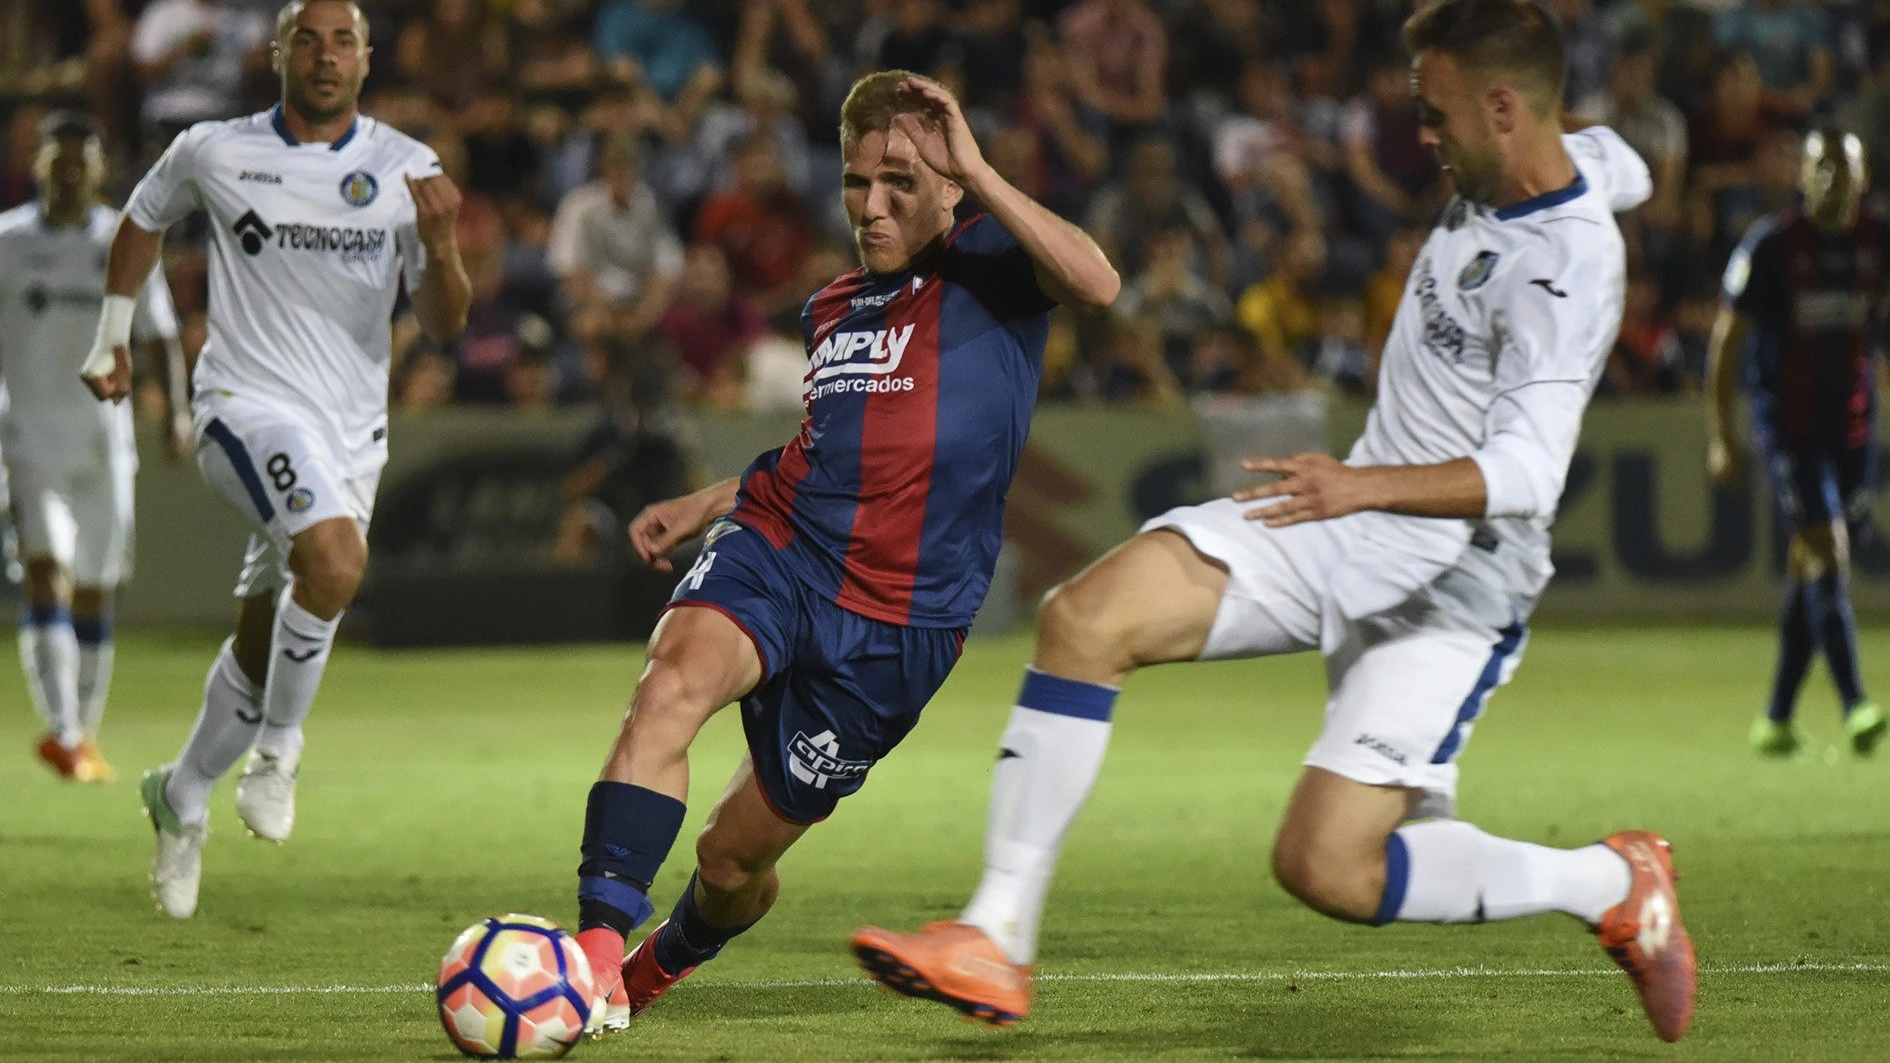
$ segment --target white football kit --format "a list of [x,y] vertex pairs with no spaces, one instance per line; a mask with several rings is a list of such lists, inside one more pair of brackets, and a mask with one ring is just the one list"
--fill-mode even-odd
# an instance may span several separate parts
[[1367,784],[1403,786],[1425,792],[1422,815],[1449,815],[1454,801],[1457,757],[1491,693],[1512,675],[1526,643],[1525,623],[1551,574],[1548,533],[1590,396],[1609,357],[1621,320],[1626,279],[1624,246],[1612,213],[1643,203],[1652,190],[1646,166],[1613,131],[1598,127],[1563,137],[1579,173],[1573,185],[1494,211],[1454,199],[1416,259],[1383,354],[1377,402],[1346,461],[1354,466],[1435,464],[1468,457],[1478,464],[1486,480],[1487,509],[1481,520],[1417,518],[1373,511],[1275,529],[1243,516],[1274,501],[1240,504],[1224,499],[1168,512],[1143,527],[1175,530],[1229,569],[1229,580],[1202,657],[1207,660],[1320,650],[1326,659],[1330,693],[1324,727],[1305,763]]
[[[20,554],[54,557],[82,587],[113,587],[129,575],[137,455],[130,403],[100,403],[82,383],[78,375],[91,346],[105,291],[105,261],[118,221],[118,212],[102,205],[91,208],[82,225],[57,227],[48,223],[36,202],[0,214],[0,379],[12,401],[0,405],[0,453],[4,453]],[[134,337],[174,339],[178,331],[172,302],[160,269],[155,269],[140,293],[134,318]]]
[[367,116],[332,144],[298,144],[276,109],[242,118],[200,123],[181,133],[133,192],[125,215],[146,231],[161,231],[200,208],[211,220],[208,337],[193,375],[199,465],[208,484],[256,526],[236,591],[243,598],[287,585],[289,544],[294,535],[323,520],[351,516],[366,530],[385,456],[392,313],[404,274],[410,289],[417,289],[427,263],[406,178],[439,175],[440,163],[431,148]]

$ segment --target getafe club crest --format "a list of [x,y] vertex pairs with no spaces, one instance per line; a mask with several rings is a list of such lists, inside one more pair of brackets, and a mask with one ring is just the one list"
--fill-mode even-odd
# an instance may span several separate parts
[[355,207],[366,207],[374,201],[378,194],[378,182],[375,177],[364,171],[354,171],[345,175],[340,182],[340,193],[345,202]]
[[1495,251],[1482,250],[1473,259],[1459,274],[1458,283],[1460,290],[1469,291],[1480,287],[1488,281],[1492,275],[1499,256]]

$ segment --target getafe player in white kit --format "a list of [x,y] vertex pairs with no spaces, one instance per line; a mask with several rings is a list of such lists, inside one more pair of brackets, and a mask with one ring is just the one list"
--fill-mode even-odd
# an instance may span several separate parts
[[1659,1037],[1672,1041],[1685,1034],[1694,998],[1695,956],[1678,911],[1669,846],[1657,834],[1630,830],[1570,851],[1499,838],[1452,817],[1458,756],[1493,690],[1510,677],[1526,643],[1525,623],[1551,573],[1548,534],[1582,419],[1619,327],[1625,291],[1625,249],[1610,211],[1638,205],[1651,191],[1646,167],[1613,132],[1560,133],[1565,60],[1560,32],[1542,8],[1525,0],[1447,0],[1422,8],[1404,28],[1423,137],[1449,169],[1458,194],[1419,255],[1382,362],[1378,403],[1345,463],[1319,453],[1247,465],[1280,478],[1225,500],[1171,511],[1051,595],[1044,605],[1037,647],[995,769],[983,883],[960,918],[907,935],[865,928],[852,943],[868,973],[905,994],[941,1001],[988,1022],[1016,1021],[1028,1010],[1038,922],[1061,840],[1101,768],[1117,688],[1135,668],[1166,662],[1321,651],[1331,685],[1323,730],[1308,756],[1271,854],[1275,876],[1287,891],[1322,914],[1354,922],[1478,922],[1560,911],[1580,918],[1631,977]]
[[[115,588],[129,574],[136,450],[130,409],[97,404],[78,379],[105,293],[105,257],[119,214],[98,200],[106,168],[98,124],[77,112],[57,112],[42,122],[36,164],[39,199],[0,215],[0,380],[11,403],[0,402],[0,456],[4,454],[28,602],[18,634],[22,667],[47,731],[36,752],[60,776],[79,781],[109,781],[116,776],[97,743],[113,662],[112,611]],[[160,272],[145,273],[134,316],[139,335],[163,342],[173,377],[182,374],[182,351],[170,296]]]
[[358,6],[346,0],[295,0],[279,13],[274,62],[282,82],[282,101],[261,115],[195,125],[180,135],[133,192],[111,250],[107,300],[87,372],[101,397],[121,398],[130,385],[125,345],[131,293],[159,255],[163,230],[198,209],[211,221],[209,335],[194,372],[198,462],[208,484],[255,526],[236,590],[241,606],[235,636],[224,644],[208,675],[201,713],[179,757],[144,776],[142,797],[158,834],[153,880],[162,909],[184,919],[196,909],[209,792],[217,780],[254,746],[237,787],[237,812],[254,835],[279,842],[290,834],[304,719],[314,698],[340,615],[357,591],[367,560],[365,532],[385,458],[391,316],[404,278],[420,323],[434,337],[450,338],[463,327],[471,295],[453,233],[460,198],[431,149],[356,110],[369,55],[367,26]]

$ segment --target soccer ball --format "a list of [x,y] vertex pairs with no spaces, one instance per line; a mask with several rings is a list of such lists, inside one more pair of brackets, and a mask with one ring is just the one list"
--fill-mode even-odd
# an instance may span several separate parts
[[485,1059],[553,1059],[563,1056],[581,1037],[596,993],[590,967],[575,939],[551,921],[528,915],[510,914],[482,920],[458,936],[442,960],[436,991],[440,1018],[450,1040],[467,1055]]

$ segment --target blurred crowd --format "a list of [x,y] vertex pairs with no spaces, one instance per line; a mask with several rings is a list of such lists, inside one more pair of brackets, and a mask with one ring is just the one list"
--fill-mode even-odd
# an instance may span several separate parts
[[[1014,184],[1088,229],[1123,273],[1124,295],[1109,315],[1056,318],[1046,358],[1044,398],[1173,404],[1195,394],[1262,394],[1323,386],[1367,393],[1409,268],[1447,192],[1431,152],[1420,145],[1398,33],[1410,0],[384,0],[366,3],[375,53],[363,109],[432,145],[466,195],[458,232],[476,294],[466,334],[438,347],[408,324],[397,329],[394,404],[413,411],[457,403],[534,407],[604,398],[621,366],[662,367],[679,401],[719,410],[797,409],[804,363],[797,317],[807,295],[855,263],[839,201],[838,105],[859,73],[894,66],[931,74],[960,95],[990,162]],[[1752,219],[1792,203],[1800,132],[1814,115],[1834,114],[1862,136],[1877,174],[1890,172],[1890,4],[1767,0],[1547,0],[1568,34],[1570,110],[1616,128],[1650,163],[1655,197],[1623,222],[1630,253],[1627,311],[1604,394],[1697,391],[1723,263]],[[268,107],[276,93],[267,55],[277,0],[0,0],[0,106],[9,115],[0,167],[0,208],[30,199],[33,130],[45,106],[81,103],[107,123],[121,193],[181,127]],[[168,261],[190,344],[203,340],[203,261],[189,238],[173,241]]]

